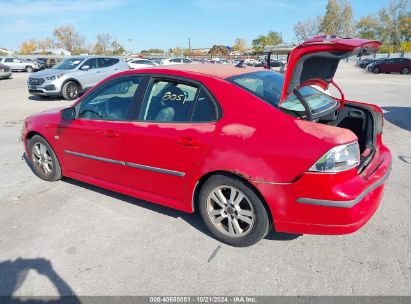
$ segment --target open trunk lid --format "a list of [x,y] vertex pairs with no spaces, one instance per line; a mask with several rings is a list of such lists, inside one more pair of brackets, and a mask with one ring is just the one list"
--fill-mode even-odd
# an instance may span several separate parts
[[279,104],[283,103],[289,94],[296,88],[302,84],[308,82],[313,85],[318,85],[325,89],[332,80],[335,74],[339,61],[353,55],[362,54],[364,55],[372,53],[380,47],[381,43],[377,41],[362,39],[341,38],[334,36],[318,36],[306,41],[293,49],[289,56],[287,69]]

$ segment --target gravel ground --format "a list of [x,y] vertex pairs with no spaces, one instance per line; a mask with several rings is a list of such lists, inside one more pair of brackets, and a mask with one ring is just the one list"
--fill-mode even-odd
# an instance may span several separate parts
[[384,140],[393,152],[393,170],[385,189],[384,202],[369,223],[355,234],[341,236],[291,235],[284,234],[270,235],[255,246],[247,248],[235,248],[219,243],[208,235],[198,216],[186,214],[68,179],[54,183],[46,183],[33,175],[23,157],[23,146],[17,141],[24,116],[49,108],[71,104],[67,101],[29,97],[26,86],[27,73],[15,73],[11,80],[0,80],[0,128],[1,132],[0,165],[0,295],[10,294],[27,296],[68,294],[85,295],[224,295],[248,294],[253,295],[411,295],[411,186],[411,76],[386,74],[374,75],[343,62],[336,77],[347,98],[378,104],[386,111],[385,118]]

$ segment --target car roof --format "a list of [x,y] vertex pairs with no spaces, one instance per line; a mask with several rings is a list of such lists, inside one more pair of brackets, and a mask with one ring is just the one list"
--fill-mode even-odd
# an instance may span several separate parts
[[151,70],[170,70],[196,73],[203,74],[220,78],[225,79],[230,77],[263,70],[262,68],[258,68],[246,66],[242,68],[231,65],[206,64],[180,64],[182,65],[158,66],[149,69]]

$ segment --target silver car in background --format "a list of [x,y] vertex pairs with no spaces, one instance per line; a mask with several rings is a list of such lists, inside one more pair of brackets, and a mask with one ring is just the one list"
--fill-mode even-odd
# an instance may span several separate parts
[[32,62],[29,62],[22,58],[14,57],[3,57],[5,58],[0,58],[0,63],[4,64],[10,67],[10,70],[15,71],[21,71],[32,72],[39,69],[39,67],[36,63]]
[[5,65],[0,63],[0,79],[4,79],[9,78],[11,77],[12,73],[9,66]]
[[77,99],[81,93],[86,91],[102,80],[111,75],[119,72],[129,70],[128,64],[122,59],[110,57],[94,57],[89,56],[85,57],[80,56],[78,57],[71,57],[62,61],[51,68],[31,74],[27,83],[29,93],[33,95],[48,96],[63,96],[64,99],[69,100]]

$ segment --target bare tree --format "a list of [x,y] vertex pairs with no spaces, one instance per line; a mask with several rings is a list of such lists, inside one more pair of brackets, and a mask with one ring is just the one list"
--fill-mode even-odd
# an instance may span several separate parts
[[96,38],[96,42],[94,46],[94,53],[97,54],[105,54],[111,52],[111,47],[113,43],[113,38],[110,34],[106,33],[102,33],[104,34],[98,34]]
[[76,49],[79,49],[83,47],[85,41],[84,37],[79,34],[72,25],[65,25],[54,29],[53,31],[53,35],[55,36],[58,41],[60,46],[71,52]]
[[314,18],[299,22],[294,26],[294,30],[297,40],[301,42],[309,39],[319,34],[320,32],[319,28],[322,21],[322,17],[320,16],[319,16],[314,17]]

